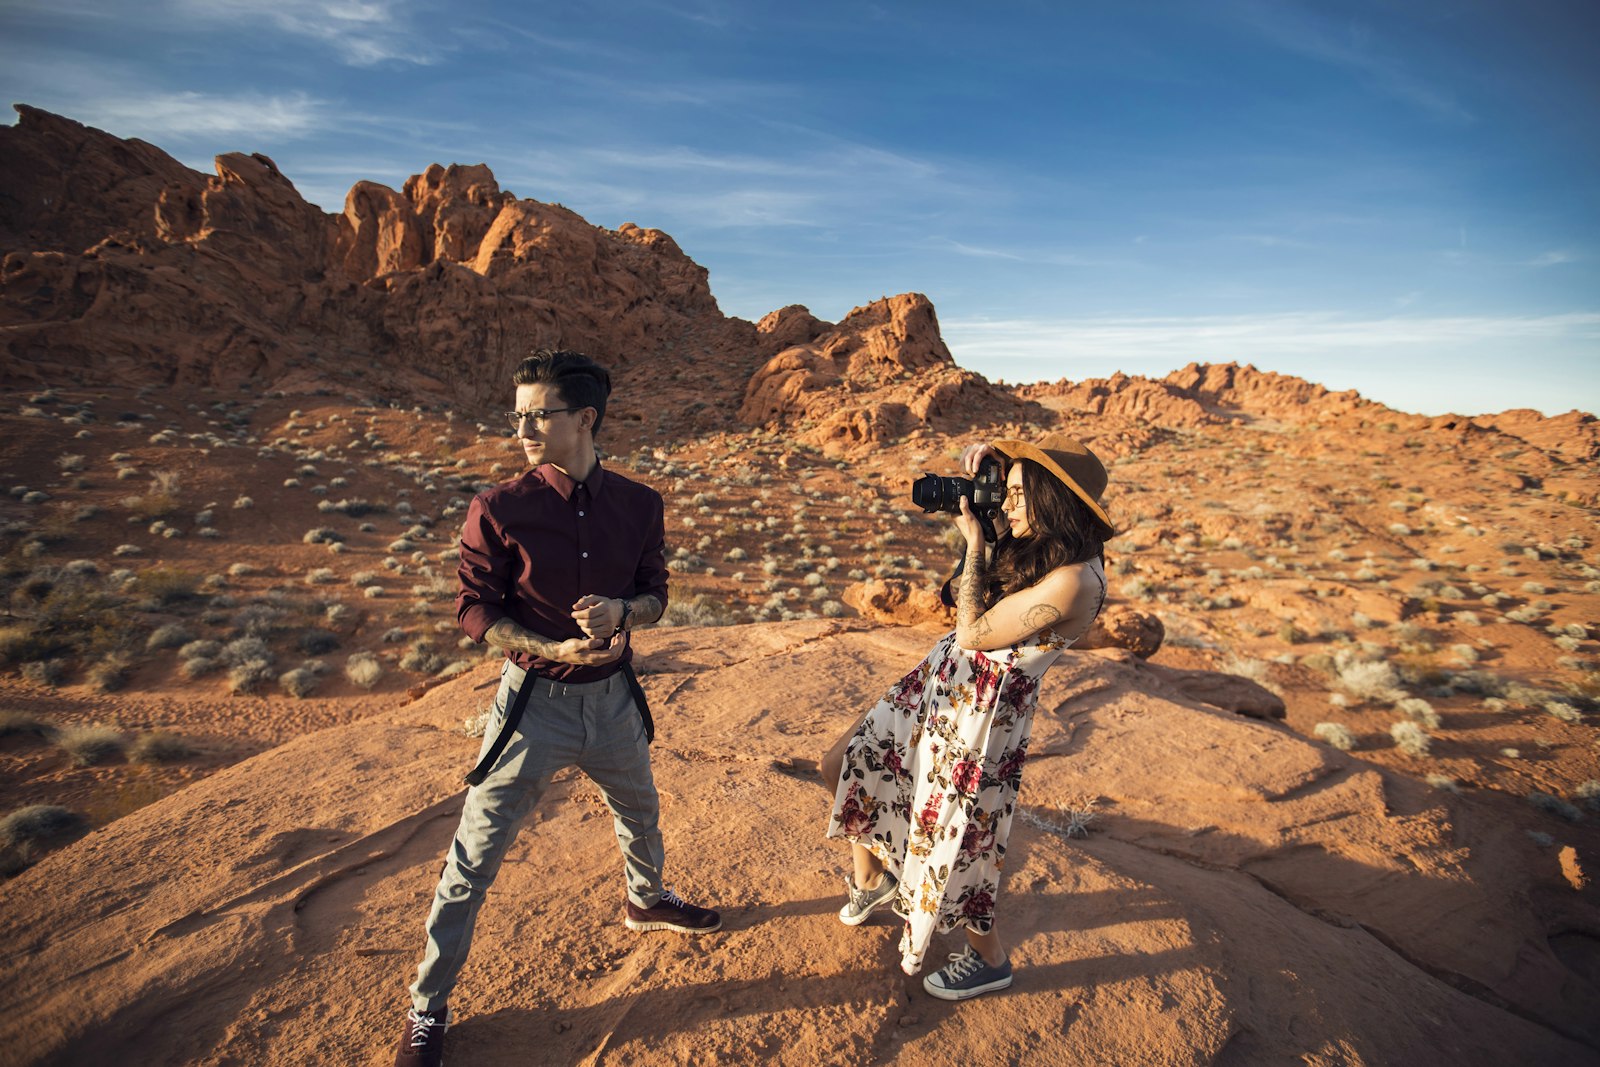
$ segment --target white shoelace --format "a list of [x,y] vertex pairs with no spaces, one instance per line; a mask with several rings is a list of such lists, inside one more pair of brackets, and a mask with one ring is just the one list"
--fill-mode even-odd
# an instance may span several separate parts
[[683,908],[687,904],[673,889],[667,888],[663,890],[660,901],[676,907]]
[[944,970],[953,981],[959,982],[987,965],[978,953],[969,949],[961,953],[951,953],[948,958],[952,961]]
[[445,1025],[444,1019],[422,1014],[413,1009],[408,1013],[408,1020],[412,1024],[411,1047],[415,1049],[423,1047],[427,1042],[429,1033],[432,1027]]

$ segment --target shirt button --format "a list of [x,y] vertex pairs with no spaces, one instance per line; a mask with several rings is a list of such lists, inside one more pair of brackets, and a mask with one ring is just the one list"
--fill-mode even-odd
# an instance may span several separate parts
[[586,513],[581,510],[577,513],[579,517],[584,517]]
[[581,552],[581,557],[587,559],[589,554],[586,552]]

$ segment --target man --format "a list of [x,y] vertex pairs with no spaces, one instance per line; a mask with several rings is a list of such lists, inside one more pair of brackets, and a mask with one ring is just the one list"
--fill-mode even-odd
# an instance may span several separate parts
[[476,914],[521,823],[559,769],[576,765],[596,783],[611,810],[626,872],[625,923],[631,929],[707,933],[721,928],[720,915],[684,901],[662,884],[663,849],[648,749],[648,714],[630,667],[629,627],[659,619],[666,602],[663,501],[656,491],[600,467],[594,446],[611,388],[607,370],[576,352],[540,350],[520,364],[514,374],[516,411],[507,413],[532,469],[477,496],[470,506],[460,542],[458,620],[466,634],[507,651],[495,707],[429,916],[425,957],[418,968],[396,1067],[434,1067],[441,1063],[449,997],[469,951]]

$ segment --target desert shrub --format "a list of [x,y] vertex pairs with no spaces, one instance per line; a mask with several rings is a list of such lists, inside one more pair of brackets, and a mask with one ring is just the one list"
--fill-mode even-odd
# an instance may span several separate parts
[[1460,787],[1455,779],[1446,775],[1438,774],[1428,774],[1424,779],[1428,785],[1434,788],[1453,793],[1460,793]]
[[226,683],[230,692],[236,695],[251,693],[273,679],[274,673],[270,661],[262,659],[253,659],[230,666]]
[[373,688],[383,675],[383,668],[377,657],[368,652],[356,652],[347,659],[344,671],[346,678],[353,684],[361,688],[369,690]]
[[306,574],[304,580],[308,585],[331,584],[337,580],[335,573],[330,568],[318,568],[310,571]]
[[59,659],[50,659],[26,662],[21,665],[20,673],[26,681],[53,689],[58,687],[66,680],[68,673],[66,661]]
[[199,583],[199,575],[173,567],[157,566],[138,572],[126,587],[129,594],[158,606],[163,606],[189,599],[194,596]]
[[382,641],[387,644],[391,644],[403,642],[408,637],[408,631],[403,627],[392,627],[382,635]]
[[1418,723],[1408,720],[1403,720],[1392,725],[1389,731],[1397,748],[1409,756],[1423,758],[1429,755],[1431,740],[1425,730]]
[[1578,822],[1584,817],[1578,808],[1567,801],[1548,793],[1537,791],[1528,793],[1527,801],[1536,809],[1570,822]]
[[58,741],[61,748],[68,753],[74,766],[85,767],[104,762],[122,753],[125,742],[121,732],[109,727],[96,725],[66,727],[59,732]]
[[311,694],[315,689],[319,680],[318,675],[313,670],[303,667],[287,671],[279,676],[278,683],[281,689],[288,695],[299,698],[303,698]]
[[1583,721],[1582,715],[1576,707],[1564,701],[1556,700],[1548,700],[1541,703],[1543,710],[1548,714],[1561,721],[1577,725]]
[[350,580],[352,584],[358,587],[365,587],[373,585],[379,582],[379,577],[375,572],[369,571],[360,571],[351,575]]
[[1600,811],[1600,779],[1589,779],[1578,785],[1573,791],[1574,796],[1583,801],[1584,805],[1592,810]]
[[303,654],[310,656],[320,655],[336,649],[340,643],[338,636],[324,629],[311,629],[302,633],[297,640],[297,646]]
[[237,577],[245,577],[260,573],[259,568],[251,564],[244,562],[235,562],[229,566],[227,573],[232,576]]
[[186,628],[179,624],[168,624],[157,628],[149,637],[146,642],[146,651],[153,651],[184,646],[192,642],[193,636]]
[[1335,661],[1337,683],[1353,695],[1366,700],[1392,700],[1398,692],[1399,677],[1393,666],[1384,661],[1360,661],[1341,654]]
[[214,672],[221,667],[222,663],[219,659],[205,656],[195,656],[188,658],[182,659],[179,666],[179,672],[184,678],[192,680]]
[[57,733],[55,727],[26,713],[17,711],[0,712],[0,738],[9,737],[29,737],[45,740],[53,739]]
[[157,731],[139,735],[128,749],[128,758],[133,763],[158,764],[182,761],[193,757],[197,752],[186,740],[174,734]]
[[179,648],[178,654],[179,658],[184,660],[203,657],[210,658],[216,658],[221,654],[222,645],[215,640],[203,639],[188,642]]
[[0,847],[14,848],[26,854],[32,846],[75,829],[84,823],[82,817],[62,806],[46,804],[35,804],[13,811],[0,820]]
[[454,677],[471,669],[473,665],[472,660],[462,659],[449,662],[435,673],[442,678]]
[[681,599],[671,601],[657,624],[664,627],[683,626],[721,626],[737,624],[738,617],[725,610],[719,601],[700,593],[688,602]]
[[235,666],[254,661],[270,661],[273,655],[270,648],[263,639],[257,636],[246,636],[233,640],[221,648],[220,658],[226,665]]
[[319,527],[307,531],[302,538],[303,543],[312,544],[330,543],[343,541],[343,535],[330,527]]
[[1419,698],[1405,698],[1396,702],[1395,708],[1409,719],[1431,730],[1439,728],[1441,721],[1440,717],[1434,708],[1426,701]]
[[1341,724],[1330,722],[1323,722],[1317,724],[1313,729],[1313,736],[1341,751],[1351,751],[1356,745],[1355,737]]
[[422,639],[413,643],[399,661],[399,665],[402,669],[426,674],[433,674],[443,666],[445,661],[434,649],[430,642]]
[[113,652],[101,657],[90,664],[87,670],[87,681],[101,692],[113,692],[121,690],[127,683],[131,665],[131,658],[124,653]]

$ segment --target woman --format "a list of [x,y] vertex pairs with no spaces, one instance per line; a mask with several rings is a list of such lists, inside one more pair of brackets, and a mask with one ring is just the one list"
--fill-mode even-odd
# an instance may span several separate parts
[[965,926],[969,946],[923,983],[930,995],[955,1001],[1011,985],[1011,964],[994,928],[993,907],[1042,674],[1061,652],[1090,627],[1106,596],[1102,545],[1115,532],[1099,501],[1106,484],[1105,468],[1087,447],[1065,434],[1050,434],[1036,444],[1008,439],[966,449],[962,466],[971,474],[990,455],[1007,464],[1004,523],[989,559],[981,528],[965,497],[955,523],[966,541],[964,570],[956,581],[957,627],[835,744],[822,761],[823,781],[835,789],[828,836],[851,840],[855,868],[840,919],[853,927],[889,900],[907,923],[900,945],[905,973],[916,974],[933,933]]

